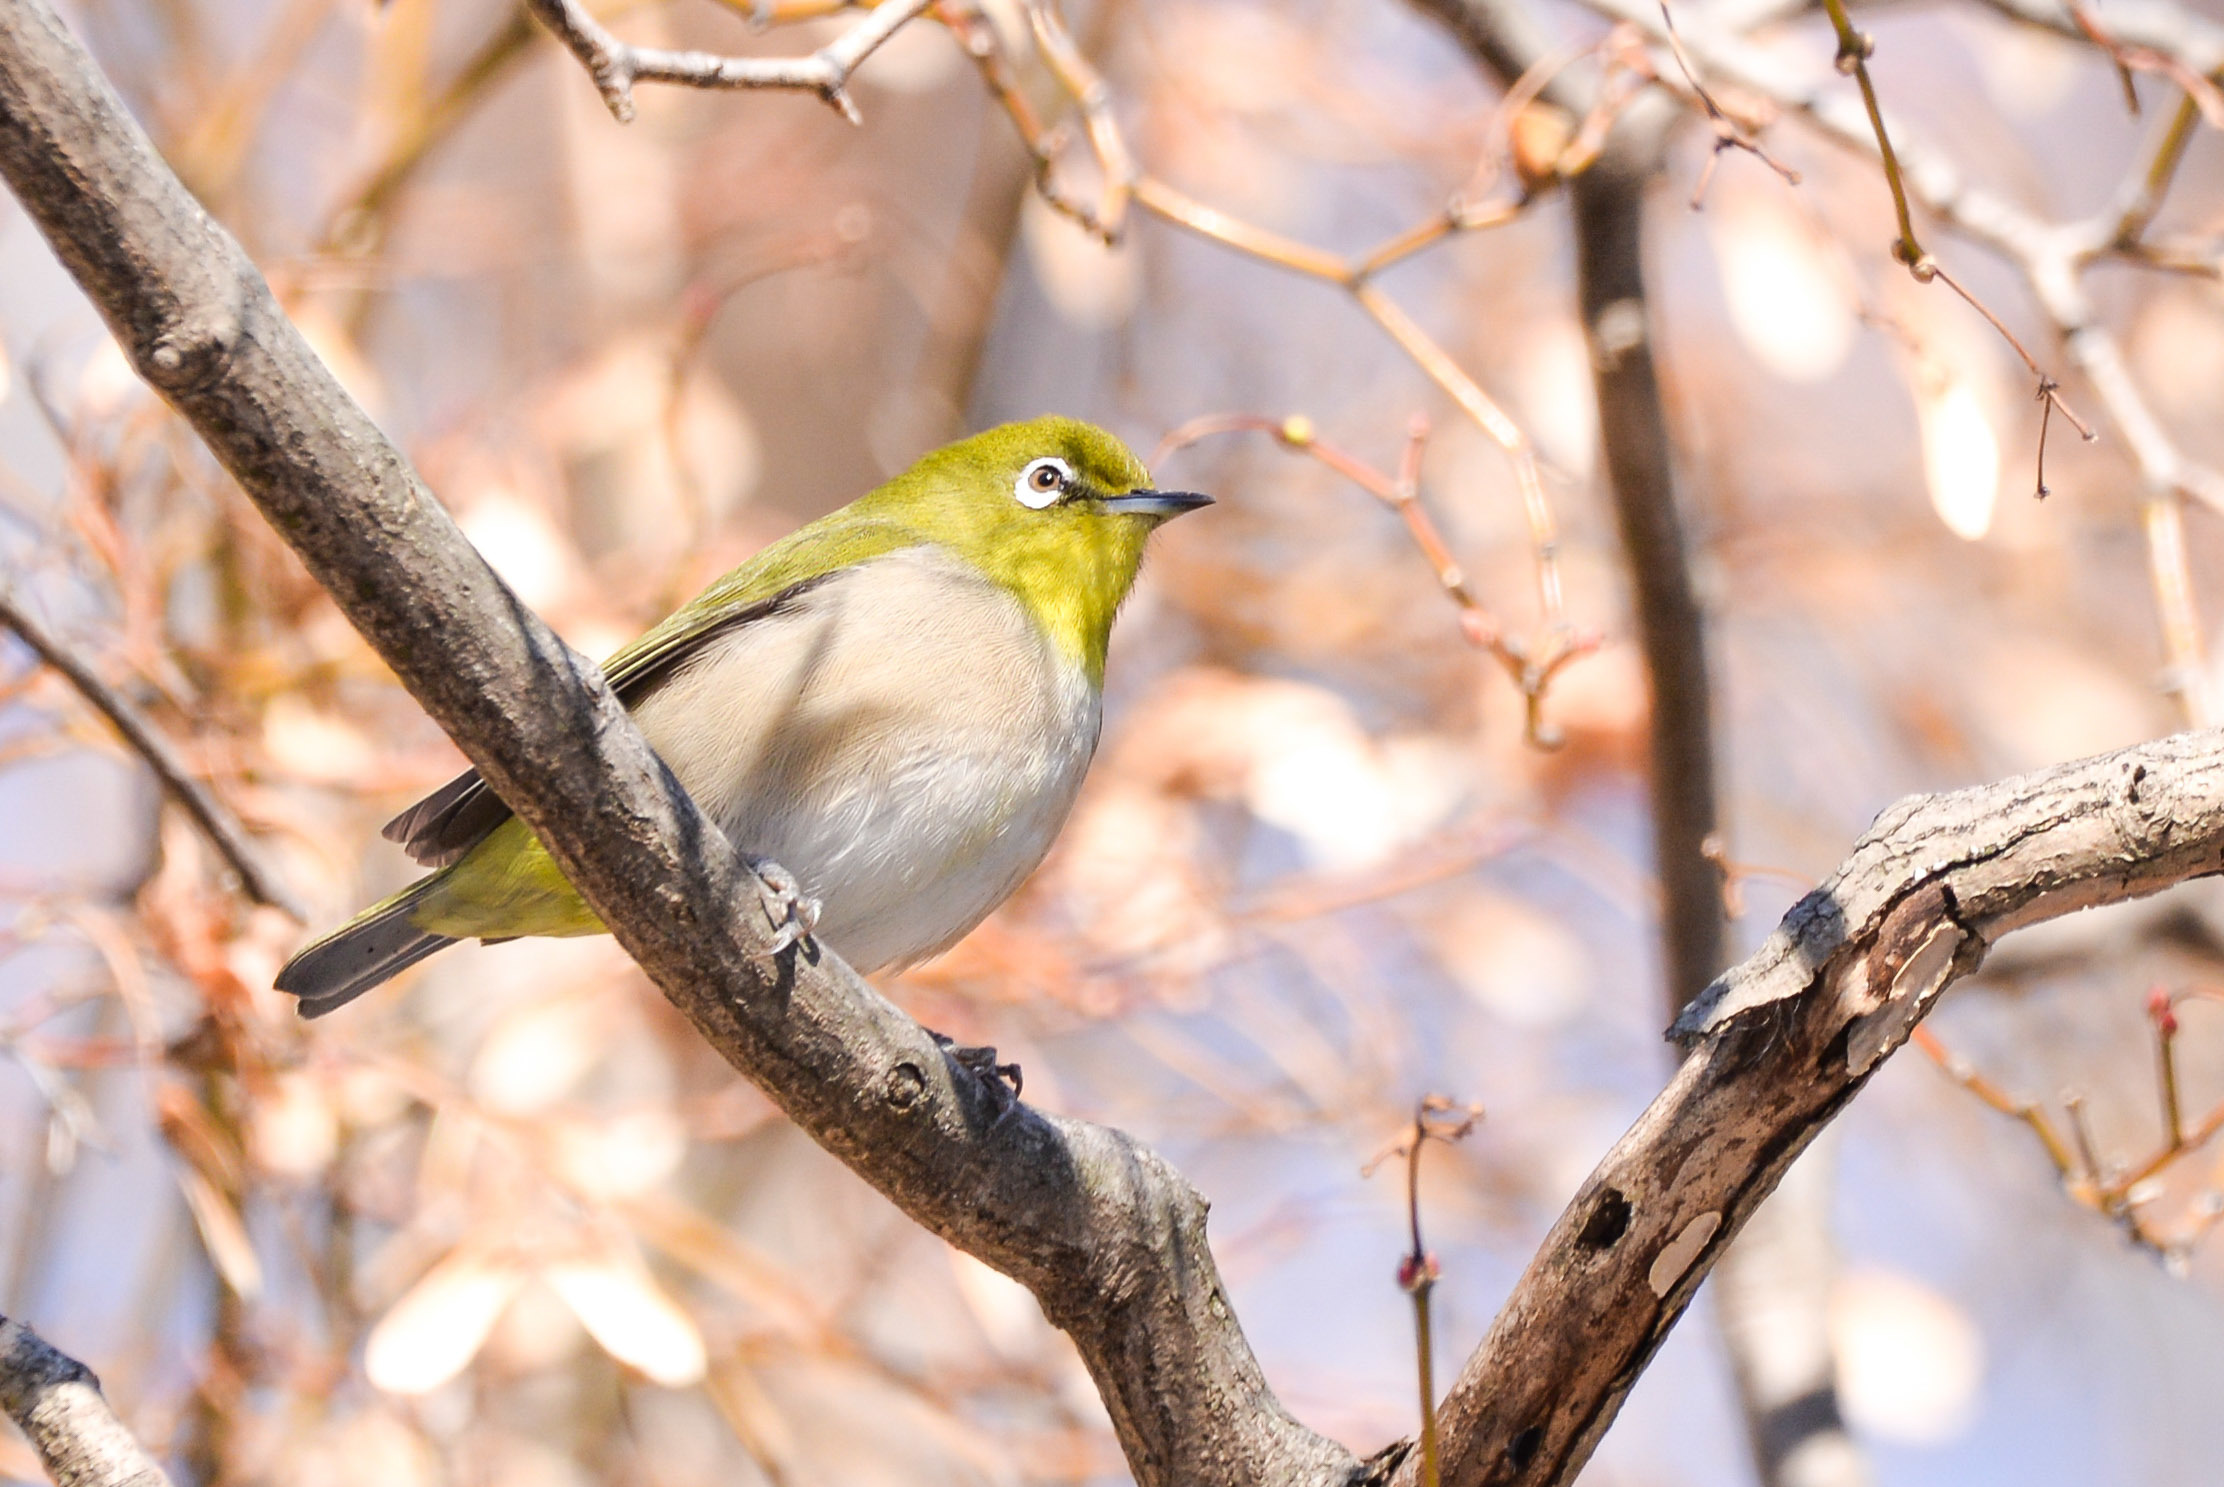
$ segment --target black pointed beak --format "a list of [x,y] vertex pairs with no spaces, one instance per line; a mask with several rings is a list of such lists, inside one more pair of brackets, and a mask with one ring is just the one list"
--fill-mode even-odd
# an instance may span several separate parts
[[1169,518],[1215,503],[1211,497],[1194,492],[1139,489],[1119,495],[1104,497],[1103,506],[1120,513],[1151,515]]

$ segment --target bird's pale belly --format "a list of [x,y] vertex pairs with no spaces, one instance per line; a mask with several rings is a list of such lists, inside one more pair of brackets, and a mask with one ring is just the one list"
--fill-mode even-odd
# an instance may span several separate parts
[[923,733],[904,748],[900,740],[847,790],[773,798],[756,793],[721,810],[719,823],[739,849],[786,866],[822,908],[817,931],[827,944],[861,970],[914,961],[941,950],[975,926],[1042,861],[1070,809],[1087,761],[1086,753],[977,740],[966,750],[951,750]]
[[[790,607],[716,639],[633,709],[649,741],[738,851],[783,865],[821,905],[817,934],[860,970],[909,963],[946,948],[984,918],[1041,862],[1069,812],[1095,746],[1100,718],[1097,690],[1081,667],[1058,653],[1010,595],[925,548],[886,556],[812,590]],[[591,934],[603,928],[538,846],[501,841],[525,828],[513,818],[473,854],[505,869],[471,873],[469,894],[435,893],[412,922],[452,937]]]
[[862,970],[917,960],[946,947],[978,923],[1040,863],[1066,818],[1093,752],[1099,725],[1098,693],[1082,669],[1056,652],[1011,595],[923,548],[881,559],[714,643],[634,710],[646,736],[739,851],[781,863],[822,906],[818,934]]

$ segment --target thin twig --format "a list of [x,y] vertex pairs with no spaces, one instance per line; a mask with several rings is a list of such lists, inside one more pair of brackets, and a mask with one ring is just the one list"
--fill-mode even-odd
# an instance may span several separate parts
[[1834,63],[1839,71],[1856,79],[1876,140],[1882,166],[1893,201],[1900,234],[1893,246],[1894,256],[1911,269],[1924,255],[1914,228],[1907,186],[1881,112],[1881,105],[1866,63],[1874,52],[1874,39],[1854,28],[1844,0],[1823,0],[1839,44]]
[[2170,490],[2152,491],[2141,503],[2142,523],[2147,541],[2150,576],[2162,629],[2166,661],[2164,687],[2177,697],[2189,721],[2200,727],[2213,722],[2215,709],[2204,654],[2204,635],[2194,595],[2185,530],[2183,501]]
[[[1839,94],[1786,74],[1780,59],[1700,21],[1682,37],[1687,52],[1704,70],[1806,118],[1825,138],[1880,161],[1905,228],[1895,258],[1912,228],[1909,203],[1917,203],[1953,231],[1997,253],[2023,275],[2036,301],[2127,447],[2148,488],[2146,518],[2150,558],[2173,686],[2190,722],[2205,726],[2214,716],[2183,538],[2182,504],[2189,499],[2224,512],[2224,474],[2182,453],[2132,376],[2115,335],[2097,321],[2082,275],[2093,263],[2112,256],[2143,265],[2217,277],[2221,268],[2215,246],[2149,245],[2141,240],[2178,170],[2198,109],[2186,103],[2163,131],[2136,184],[2088,220],[2050,224],[2005,198],[1972,185],[1937,152],[1891,139],[1866,87],[1863,112],[1842,106]],[[1666,43],[1666,32],[1651,0],[1582,0],[1588,8]],[[2042,438],[2055,411],[2069,412],[2052,381],[2020,342],[2008,340],[2042,385]],[[2000,320],[1920,251],[1910,269],[1945,281],[2005,335]],[[2075,30],[2057,11],[2024,9],[2014,0],[1991,0],[2018,18],[2068,34]],[[2141,19],[2142,39],[2161,49],[2164,14]],[[1865,60],[1865,41],[1841,28],[1841,56]],[[2200,42],[2201,72],[2220,37]]]
[[1536,652],[1506,633],[1491,610],[1478,598],[1420,497],[1419,471],[1429,432],[1426,417],[1417,414],[1410,426],[1398,473],[1392,477],[1338,445],[1320,438],[1312,419],[1298,414],[1279,419],[1241,413],[1200,416],[1166,433],[1154,454],[1153,463],[1206,437],[1237,432],[1264,432],[1286,449],[1312,458],[1376,498],[1400,517],[1414,543],[1434,571],[1440,586],[1458,609],[1463,637],[1496,659],[1525,700],[1525,738],[1532,746],[1551,748],[1559,742],[1556,732],[1544,719],[1543,702],[1550,684],[1569,663],[1596,650],[1603,638],[1558,627],[1547,630]]
[[2059,385],[1993,310],[1941,266],[1934,257],[1925,253],[1909,266],[1911,274],[1920,282],[1927,283],[1933,280],[1944,284],[1988,322],[2016,353],[2039,383],[2037,396],[2049,404],[2068,420],[2086,442],[2093,442],[2097,436],[2091,426],[2078,416],[2060,396]]
[[[1399,509],[1461,609],[1471,641],[1499,656],[1525,697],[1527,736],[1548,747],[1556,738],[1541,716],[1542,691],[1562,667],[1598,646],[1599,639],[1574,633],[1566,623],[1556,520],[1544,488],[1539,459],[1526,434],[1439,343],[1373,281],[1381,271],[1459,232],[1500,225],[1515,218],[1527,204],[1526,192],[1498,207],[1475,207],[1455,199],[1439,214],[1352,258],[1334,254],[1212,208],[1140,168],[1112,116],[1108,90],[1049,4],[1028,0],[1026,9],[1037,50],[1081,117],[1104,184],[1096,203],[1080,202],[1061,188],[1057,176],[1059,137],[1021,90],[993,26],[976,9],[957,0],[945,0],[938,12],[957,35],[1036,161],[1038,188],[1045,201],[1109,243],[1117,239],[1130,204],[1195,235],[1343,290],[1456,405],[1504,451],[1512,465],[1531,539],[1543,638],[1533,650],[1504,635],[1486,610],[1465,593],[1463,580],[1413,502],[1375,491]],[[1296,423],[1262,420],[1227,427],[1256,427],[1279,437]],[[1220,431],[1205,420],[1197,432]]]
[[2076,29],[2108,55],[2118,70],[2131,113],[2138,114],[2139,108],[2131,74],[2140,70],[2167,78],[2182,90],[2187,99],[2196,105],[2212,128],[2224,130],[2224,92],[2209,78],[2176,57],[2155,48],[2127,43],[2117,38],[2082,0],[2069,0],[2065,7]]
[[254,901],[280,910],[299,922],[307,922],[305,911],[261,861],[243,826],[188,768],[152,723],[46,627],[29,614],[9,585],[0,581],[0,626],[14,632],[46,665],[58,673],[109,722],[128,745],[152,769],[166,791],[185,810],[238,877],[242,890]]
[[2020,1121],[2032,1130],[2066,1188],[2078,1183],[2078,1161],[2043,1109],[2033,1102],[2018,1099],[1977,1070],[1968,1060],[1952,1052],[1929,1026],[1918,1026],[1910,1039],[1951,1079],[1991,1109]]
[[1385,1160],[1396,1155],[1405,1158],[1410,1249],[1400,1262],[1397,1282],[1412,1297],[1415,1319],[1416,1365],[1421,1425],[1421,1472],[1423,1487],[1438,1487],[1440,1453],[1433,1368],[1433,1344],[1430,1296],[1442,1272],[1436,1256],[1424,1245],[1420,1212],[1420,1161],[1422,1150],[1432,1140],[1453,1144],[1470,1135],[1485,1113],[1479,1104],[1459,1104],[1446,1095],[1430,1094],[1419,1100],[1406,1134],[1362,1167],[1362,1175],[1369,1175]]
[[2087,1116],[2084,1096],[2072,1092],[2064,1095],[2062,1102],[2077,1159],[2077,1173],[2096,1190],[2105,1190],[2108,1185],[2106,1170],[2099,1159]]
[[492,90],[492,86],[526,55],[537,32],[531,18],[520,10],[475,50],[434,98],[406,112],[377,166],[343,198],[343,205],[328,216],[320,247],[329,252],[343,244],[360,245],[378,236],[378,225],[433,151]]
[[2110,241],[2113,248],[2123,252],[2139,244],[2161,205],[2195,131],[2202,110],[2191,93],[2181,96],[2179,106],[2163,129],[2146,169],[2133,179],[2132,186],[2118,210]]
[[2156,1038],[2157,1082],[2162,1114],[2165,1150],[2174,1155],[2184,1148],[2184,1135],[2175,1044],[2180,1025],[2168,992],[2159,988],[2149,996],[2149,1013]]
[[1716,135],[1715,142],[1689,203],[1692,210],[1700,211],[1705,193],[1724,151],[1734,148],[1749,152],[1777,173],[1788,185],[1798,186],[1801,182],[1800,173],[1777,159],[1748,131],[1731,118],[1701,82],[1684,51],[1667,0],[1660,0],[1660,10],[1671,50],[1692,92],[1701,104]]
[[639,81],[664,82],[705,89],[789,89],[813,92],[854,124],[863,122],[846,86],[857,67],[908,22],[927,10],[933,0],[884,0],[853,27],[826,46],[804,58],[743,59],[702,52],[638,47],[619,41],[576,0],[526,0],[532,11],[582,63],[615,118],[628,123],[635,113],[631,87]]
[[[1916,235],[1904,169],[1890,137],[1867,62],[1874,52],[1873,39],[1853,27],[1844,0],[1823,0],[1838,38],[1837,69],[1856,78],[1874,135],[1879,158],[1894,204],[1899,230],[1892,252],[1919,283],[1942,282],[1974,309],[2008,342],[2039,382],[2038,396],[2072,423],[2088,443],[2097,436],[2062,399],[2058,385],[1994,312],[1940,266],[1934,256],[1922,247]],[[2038,493],[2042,498],[2047,492],[2043,477],[2044,439],[2051,420],[2042,414]]]
[[1725,915],[1732,919],[1742,918],[1746,911],[1744,884],[1754,879],[1774,880],[1789,884],[1803,893],[1812,889],[1815,883],[1809,875],[1791,869],[1742,861],[1731,857],[1726,839],[1718,831],[1703,839],[1699,847],[1700,854],[1719,871],[1722,877],[1722,898]]

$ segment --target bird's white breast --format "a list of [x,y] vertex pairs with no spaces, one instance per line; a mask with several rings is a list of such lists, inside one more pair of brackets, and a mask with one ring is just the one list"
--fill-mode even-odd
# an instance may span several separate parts
[[1014,596],[933,547],[916,547],[842,571],[777,610],[714,639],[634,709],[645,735],[738,849],[786,866],[823,906],[818,933],[860,970],[917,960],[945,948],[977,924],[1039,864],[1066,819],[1094,749],[1101,720],[1098,693],[1081,667],[1058,652]]

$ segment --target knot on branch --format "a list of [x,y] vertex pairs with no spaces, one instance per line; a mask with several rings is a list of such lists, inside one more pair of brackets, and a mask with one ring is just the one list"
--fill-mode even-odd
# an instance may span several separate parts
[[916,1064],[907,1060],[897,1064],[889,1073],[883,1085],[882,1098],[890,1108],[900,1111],[908,1111],[914,1108],[925,1091],[926,1079],[923,1070]]
[[198,391],[225,376],[247,331],[236,299],[219,310],[181,311],[135,328],[129,352],[140,375],[157,390],[172,397]]

